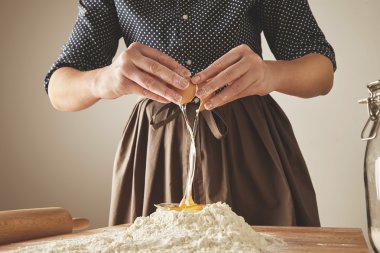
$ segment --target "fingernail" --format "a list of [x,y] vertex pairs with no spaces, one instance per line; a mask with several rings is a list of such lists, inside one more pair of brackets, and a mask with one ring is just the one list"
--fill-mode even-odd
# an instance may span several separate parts
[[200,80],[201,79],[199,75],[195,75],[191,80],[194,84],[198,84],[198,83]]
[[211,101],[209,101],[205,104],[205,108],[208,110],[214,109],[212,108],[214,107]]
[[184,77],[190,77],[191,76],[191,72],[189,70],[185,69],[182,73]]

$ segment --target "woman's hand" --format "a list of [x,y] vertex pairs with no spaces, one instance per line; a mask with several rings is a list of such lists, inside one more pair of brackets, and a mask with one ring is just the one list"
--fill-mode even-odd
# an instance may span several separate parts
[[[277,60],[279,61],[265,61],[246,45],[240,45],[227,53],[213,63],[207,68],[194,76],[191,80],[193,83],[198,85],[198,90],[196,95],[207,102],[204,106],[209,110],[240,98],[253,95],[267,95],[273,91],[277,91],[286,94],[304,98],[308,98],[327,94],[331,89],[333,84],[334,74],[333,66],[331,60],[325,56],[318,54],[308,54],[299,58],[289,61]],[[216,94],[214,92],[223,86],[227,86],[220,93]]]
[[[240,45],[227,53],[213,63],[207,68],[194,76],[191,80],[193,83],[198,85],[198,90],[196,95],[202,99],[204,99],[210,96],[209,100],[205,105],[206,109],[210,110],[242,97],[253,95],[265,95],[274,90],[269,84],[268,79],[268,69],[266,63],[253,51],[246,45]],[[213,96],[211,95],[217,90],[227,85],[223,90],[223,91]]]
[[172,88],[185,89],[188,85],[188,79],[191,75],[191,72],[167,55],[157,50],[142,44],[134,42],[109,66],[102,69],[100,69],[95,78],[91,88],[93,95],[98,98],[109,99],[114,99],[127,94],[137,94],[164,103],[173,102],[178,104],[181,100],[181,96]]
[[[187,80],[190,76],[190,71],[166,55],[156,50],[134,42],[114,63],[107,67],[89,71],[80,71],[70,67],[62,67],[53,73],[48,86],[49,97],[54,108],[63,111],[77,111],[87,108],[95,103],[101,98],[112,99],[128,94],[138,94],[165,103],[169,102],[180,103],[181,97],[174,89],[184,89],[189,85]],[[199,86],[197,94],[201,99],[210,98],[205,107],[210,110],[239,98],[252,95],[265,95],[274,91],[305,98],[328,94],[333,84],[333,66],[329,58],[318,54],[309,54],[291,61],[264,61],[246,45],[242,45],[233,49],[216,61],[203,71],[194,76],[191,81]],[[214,96],[214,91],[226,85],[229,84],[223,91]]]

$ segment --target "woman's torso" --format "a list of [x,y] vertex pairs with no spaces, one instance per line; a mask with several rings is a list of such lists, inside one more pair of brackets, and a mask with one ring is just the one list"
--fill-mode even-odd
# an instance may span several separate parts
[[248,44],[256,53],[261,54],[260,35],[261,31],[258,13],[255,13],[255,1],[249,0],[232,1],[228,0],[208,1],[170,1],[156,0],[142,1],[138,0],[130,1],[116,0],[115,5],[122,35],[127,46],[133,42],[139,42],[160,50],[174,58],[178,62],[184,65],[194,74],[202,70],[231,49],[241,44]]

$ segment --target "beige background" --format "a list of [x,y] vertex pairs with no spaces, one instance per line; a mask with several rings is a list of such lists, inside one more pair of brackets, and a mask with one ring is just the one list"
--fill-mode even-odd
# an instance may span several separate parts
[[[103,101],[85,111],[74,113],[64,113],[53,110],[43,88],[44,75],[57,56],[61,46],[67,40],[77,13],[77,1],[39,0],[30,1],[12,0],[0,0],[0,7],[0,130],[0,210],[53,206],[61,206],[70,210],[73,215],[90,217],[94,228],[107,225],[113,158],[123,128],[135,101],[134,96],[111,101]],[[363,177],[363,164],[365,143],[359,140],[360,131],[367,117],[365,106],[357,104],[357,100],[367,96],[365,84],[380,78],[380,20],[378,15],[380,1],[370,0],[310,0],[313,11],[328,39],[335,47],[338,63],[334,88],[328,96],[307,100],[274,94],[292,121],[296,135],[309,167],[318,197],[320,214],[323,226],[347,227],[366,227]],[[271,57],[266,47],[265,59]]]

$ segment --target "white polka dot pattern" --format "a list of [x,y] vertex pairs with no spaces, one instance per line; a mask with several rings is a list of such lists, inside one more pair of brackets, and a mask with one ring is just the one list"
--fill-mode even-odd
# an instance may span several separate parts
[[169,0],[80,0],[78,17],[68,42],[63,46],[62,51],[58,59],[51,68],[45,80],[46,91],[52,73],[57,69],[64,66],[69,66],[81,70],[90,70],[110,65],[117,50],[118,41],[122,36],[127,46],[133,42],[139,42],[150,46],[166,53],[185,66],[194,74],[200,71],[231,49],[241,44],[248,44],[258,55],[262,55],[260,34],[263,30],[273,53],[277,59],[290,60],[312,53],[322,54],[330,58],[336,68],[334,51],[325,38],[314,18],[308,4],[307,0],[184,0],[177,1]]

